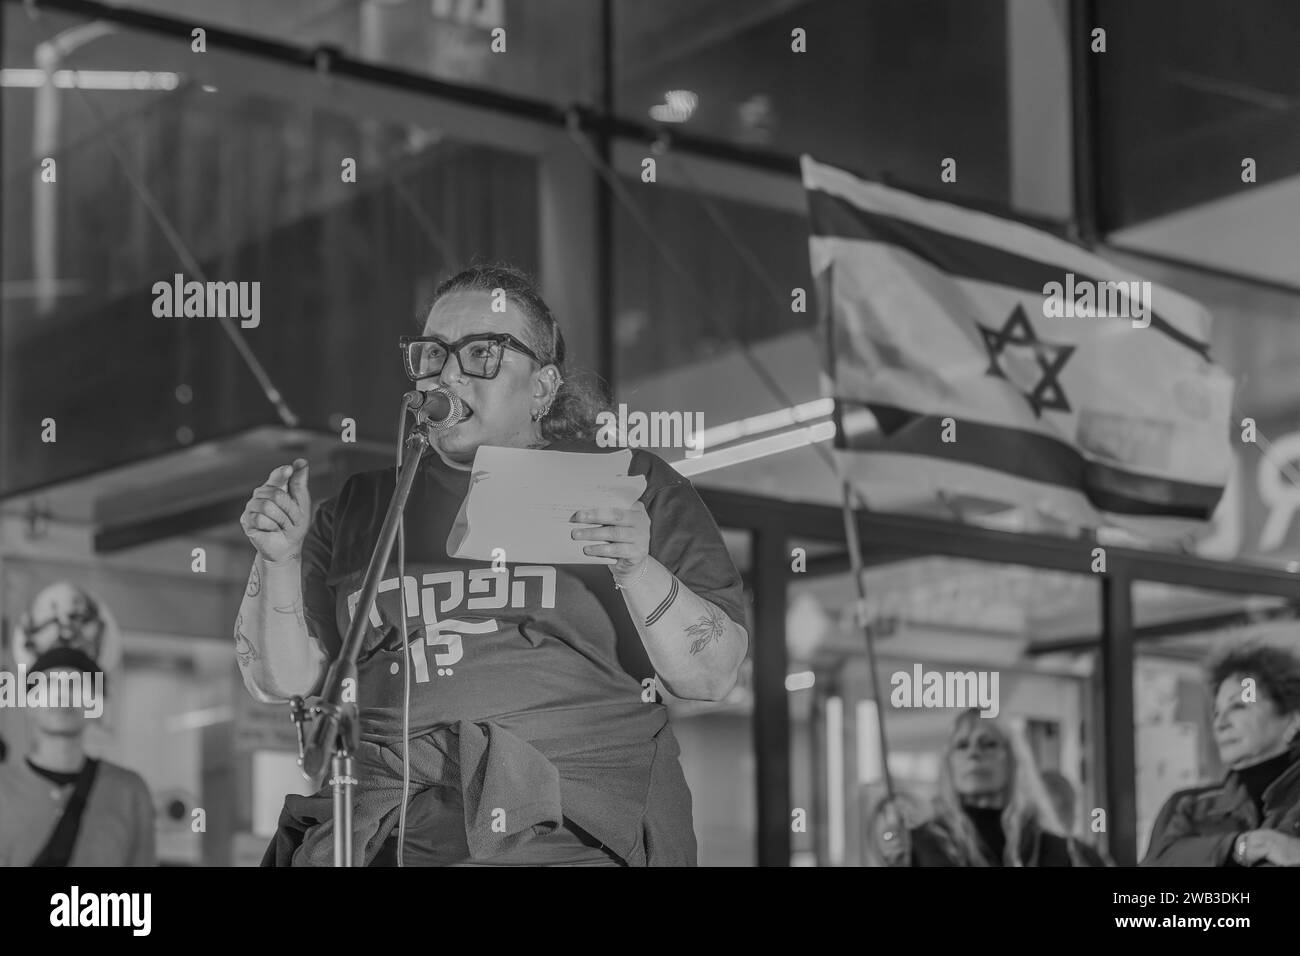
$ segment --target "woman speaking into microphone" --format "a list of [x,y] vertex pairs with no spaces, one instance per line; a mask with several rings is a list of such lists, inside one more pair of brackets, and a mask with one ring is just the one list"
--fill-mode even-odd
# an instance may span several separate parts
[[[646,490],[630,508],[593,508],[572,514],[572,538],[611,563],[545,565],[483,562],[448,557],[446,540],[467,493],[475,452],[483,445],[604,454],[594,440],[600,398],[566,379],[564,340],[556,321],[526,275],[511,267],[487,264],[465,270],[439,285],[420,334],[400,341],[404,371],[419,389],[442,388],[464,404],[460,423],[434,432],[432,451],[422,460],[406,506],[404,579],[392,560],[381,579],[358,662],[357,704],[361,722],[354,818],[356,855],[365,865],[390,863],[398,843],[404,865],[694,865],[697,857],[689,797],[666,707],[657,699],[651,677],[676,697],[719,701],[732,689],[748,646],[741,580],[713,520],[690,482],[655,454],[634,448],[628,474],[645,476]],[[364,574],[396,484],[392,468],[355,474],[312,514],[305,459],[275,470],[250,498],[240,522],[257,552],[235,629],[236,652],[246,686],[260,702],[281,701],[319,689],[358,605]],[[312,796],[288,796],[266,865],[330,865],[333,845],[332,800],[327,787]]]

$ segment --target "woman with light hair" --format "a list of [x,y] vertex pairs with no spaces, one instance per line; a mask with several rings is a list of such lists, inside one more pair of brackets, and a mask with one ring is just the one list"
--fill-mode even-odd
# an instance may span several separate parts
[[930,866],[1104,866],[1104,862],[1091,848],[1064,834],[1030,756],[995,719],[981,717],[978,709],[969,709],[957,716],[940,768],[939,791],[933,802],[933,818],[907,831],[907,846],[892,855],[895,865]]

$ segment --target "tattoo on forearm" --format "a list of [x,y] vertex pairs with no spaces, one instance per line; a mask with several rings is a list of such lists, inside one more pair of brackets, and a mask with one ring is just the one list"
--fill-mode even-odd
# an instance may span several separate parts
[[645,621],[646,626],[651,626],[661,619],[663,615],[675,601],[679,592],[679,584],[675,576],[672,580],[670,589],[667,595],[664,599],[650,614]]
[[707,616],[687,627],[686,633],[694,639],[690,648],[690,654],[695,655],[719,639],[725,628],[726,618],[718,609],[710,607]]
[[246,666],[251,662],[259,658],[259,654],[248,638],[242,631],[242,613],[237,618],[235,629],[235,647],[237,659],[241,667]]
[[261,592],[261,575],[257,563],[254,562],[251,572],[246,591],[246,595],[250,597],[255,597]]
[[299,624],[305,628],[306,624],[301,600],[288,606],[276,606],[272,609],[278,613],[295,616]]

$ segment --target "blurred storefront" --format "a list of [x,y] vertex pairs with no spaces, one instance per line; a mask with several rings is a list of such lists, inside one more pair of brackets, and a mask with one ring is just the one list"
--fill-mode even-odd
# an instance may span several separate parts
[[[137,0],[113,5],[3,2],[3,312],[0,327],[0,616],[10,622],[43,583],[72,578],[100,592],[122,624],[126,660],[116,722],[97,746],[144,776],[158,798],[161,858],[175,864],[255,863],[285,791],[299,786],[287,713],[251,702],[238,677],[228,637],[252,553],[235,521],[249,492],[273,466],[302,453],[313,461],[312,496],[326,498],[349,472],[391,461],[393,405],[402,388],[392,341],[412,328],[438,279],[472,257],[505,258],[537,273],[579,364],[603,376],[629,408],[702,412],[709,454],[694,462],[664,449],[713,506],[752,600],[751,654],[740,687],[721,704],[672,701],[704,865],[870,863],[866,824],[886,759],[900,788],[923,798],[932,793],[952,713],[882,708],[868,675],[829,444],[812,309],[792,310],[792,290],[811,291],[805,202],[793,158],[803,152],[902,187],[933,193],[941,160],[956,153],[962,170],[948,198],[1102,243],[1098,251],[1205,304],[1216,317],[1215,356],[1239,379],[1238,418],[1253,416],[1265,441],[1241,447],[1238,473],[1198,554],[1125,552],[1104,575],[1089,572],[1090,543],[1032,527],[1011,514],[992,526],[957,521],[940,503],[914,519],[864,518],[865,589],[883,675],[915,667],[999,671],[1002,712],[1045,770],[1058,770],[1079,789],[1079,828],[1101,807],[1113,825],[1098,837],[1119,860],[1141,855],[1153,814],[1168,793],[1218,775],[1197,665],[1213,649],[1252,634],[1299,646],[1294,613],[1300,593],[1300,384],[1300,264],[1239,249],[1296,248],[1298,216],[1255,217],[1262,190],[1284,205],[1299,193],[1295,156],[1275,141],[1296,131],[1265,104],[1220,96],[1203,78],[1300,97],[1285,47],[1246,62],[1212,36],[1162,41],[1151,32],[1175,6],[1026,0],[695,0],[546,0],[291,0]],[[261,327],[242,331],[260,375],[216,321],[154,317],[151,286],[183,269],[176,240],[210,278],[261,281]],[[1082,72],[1069,54],[1088,15],[1110,27],[1111,52]],[[1234,180],[1242,153],[1261,157],[1256,191]],[[80,69],[83,90],[46,82],[46,71]],[[0,711],[0,734],[20,751],[23,727]],[[790,56],[793,29],[804,29],[817,56]],[[1216,122],[1179,121],[1210,97]],[[1268,2],[1280,22],[1298,25],[1293,7]],[[47,157],[57,160],[57,190],[41,179]],[[1108,134],[1082,142],[1100,109]],[[642,180],[645,159],[658,159],[654,186]],[[356,423],[356,442],[339,439],[344,419]],[[1173,161],[1196,175],[1165,176]]]

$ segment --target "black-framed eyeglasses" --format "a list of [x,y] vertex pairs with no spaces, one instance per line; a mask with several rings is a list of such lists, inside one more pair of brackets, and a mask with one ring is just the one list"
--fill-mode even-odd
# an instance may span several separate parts
[[400,336],[399,342],[406,374],[413,382],[441,375],[448,356],[454,354],[463,375],[490,380],[498,375],[504,351],[510,349],[517,351],[540,363],[540,358],[525,344],[509,333],[478,333],[465,336],[451,344],[439,336]]

